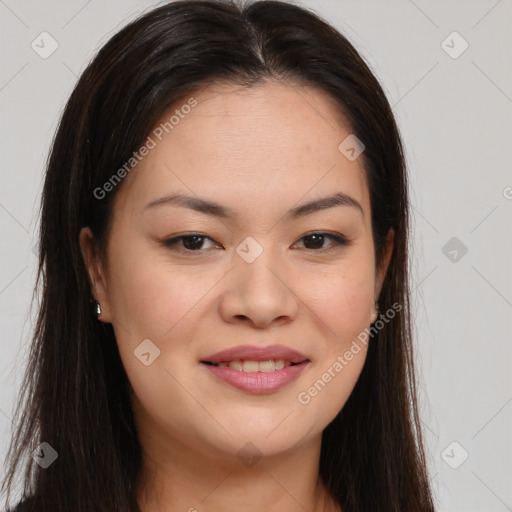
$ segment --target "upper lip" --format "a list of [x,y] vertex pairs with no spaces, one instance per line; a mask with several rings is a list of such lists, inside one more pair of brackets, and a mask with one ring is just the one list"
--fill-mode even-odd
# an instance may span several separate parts
[[205,362],[209,362],[213,363],[226,362],[237,360],[263,361],[274,360],[282,360],[289,361],[293,363],[300,363],[309,359],[305,355],[295,350],[289,348],[283,345],[271,345],[263,347],[252,345],[243,345],[232,347],[213,354],[208,356],[201,361]]

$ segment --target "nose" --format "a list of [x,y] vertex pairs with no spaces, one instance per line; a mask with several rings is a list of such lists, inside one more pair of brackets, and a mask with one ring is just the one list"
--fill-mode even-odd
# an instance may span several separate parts
[[245,322],[257,328],[266,328],[273,323],[286,323],[291,321],[296,317],[300,301],[293,289],[293,276],[284,263],[271,255],[271,251],[265,251],[251,264],[236,255],[233,268],[224,281],[224,289],[219,310],[225,321],[230,323]]

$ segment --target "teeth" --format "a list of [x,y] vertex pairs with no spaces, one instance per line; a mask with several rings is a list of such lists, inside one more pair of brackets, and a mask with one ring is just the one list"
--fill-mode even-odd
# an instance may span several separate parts
[[254,372],[259,371],[259,363],[256,361],[243,361],[242,365],[243,369],[243,371],[248,372]]
[[256,361],[246,360],[243,361],[239,360],[233,360],[235,361],[217,363],[219,367],[229,367],[236,370],[248,372],[272,372],[275,370],[280,370],[291,365],[291,361],[279,360]]
[[228,366],[231,368],[241,371],[243,370],[243,365],[242,361],[236,360],[237,361],[232,361],[228,363]]
[[[275,362],[274,360],[271,360],[267,361],[263,361],[259,362],[258,366],[258,370],[262,372],[273,372],[275,369]],[[245,363],[244,365],[244,371],[245,369]]]
[[[275,363],[275,369],[278,370],[283,369],[285,366],[285,361],[283,360],[276,360]],[[292,363],[287,362],[286,366],[288,366]]]

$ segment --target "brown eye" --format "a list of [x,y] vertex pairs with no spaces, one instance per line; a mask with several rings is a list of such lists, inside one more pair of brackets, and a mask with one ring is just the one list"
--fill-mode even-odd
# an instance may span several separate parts
[[[313,232],[302,237],[300,240],[304,242],[305,249],[318,252],[334,249],[338,246],[345,246],[351,243],[344,235],[331,233],[317,232]],[[210,237],[200,234],[193,234],[189,235],[183,235],[165,240],[162,243],[165,247],[170,248],[174,251],[186,254],[203,252],[208,249],[204,247],[205,241],[209,240],[214,242]],[[327,246],[324,244],[331,239],[331,244]]]
[[198,252],[202,250],[205,240],[213,240],[205,235],[197,234],[193,234],[191,235],[184,235],[163,241],[163,244],[167,247],[169,247],[178,252],[186,253],[187,252]]
[[[320,232],[315,232],[304,236],[300,239],[304,241],[305,248],[309,250],[327,250],[332,248],[336,246],[342,246],[347,245],[351,242],[344,236],[345,235]],[[329,247],[324,247],[324,242],[329,239],[335,242]]]

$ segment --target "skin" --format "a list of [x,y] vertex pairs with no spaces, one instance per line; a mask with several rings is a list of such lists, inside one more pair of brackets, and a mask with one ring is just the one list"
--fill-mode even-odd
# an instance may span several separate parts
[[[113,227],[108,241],[106,262],[101,260],[89,227],[82,228],[80,241],[94,296],[102,307],[101,322],[112,322],[123,363],[130,381],[137,427],[144,454],[143,470],[138,486],[138,499],[142,512],[199,511],[282,512],[338,510],[318,475],[322,431],[344,406],[361,372],[367,352],[365,346],[306,406],[298,401],[298,394],[309,389],[375,318],[374,302],[380,291],[393,247],[393,231],[389,233],[384,265],[376,269],[371,224],[371,208],[362,157],[350,162],[337,147],[351,132],[328,95],[313,88],[273,82],[250,89],[220,84],[196,91],[192,96],[199,102],[121,183],[114,202]],[[297,379],[272,394],[252,394],[234,388],[214,377],[199,361],[209,355],[229,347],[246,344],[264,345],[283,344],[304,353],[312,361]],[[174,191],[215,201],[239,212],[233,219],[220,219],[171,204],[145,208],[148,203]],[[289,208],[339,191],[359,201],[364,213],[350,206],[337,206],[294,220],[283,219]],[[167,238],[194,233],[208,236],[184,255],[160,243]],[[252,264],[241,258],[235,248],[250,235],[264,250]],[[147,338],[160,349],[160,356],[146,367],[133,352]],[[317,244],[303,236],[320,231],[345,234],[352,242],[344,247],[327,238]],[[262,456],[251,468],[241,462],[236,453],[250,441]],[[161,117],[166,120],[188,98]]]

